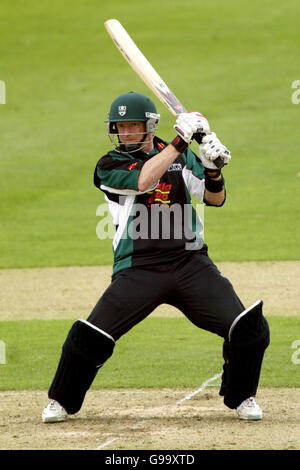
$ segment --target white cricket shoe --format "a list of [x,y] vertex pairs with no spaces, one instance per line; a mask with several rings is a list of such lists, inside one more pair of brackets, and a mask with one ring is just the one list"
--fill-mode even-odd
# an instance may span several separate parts
[[253,397],[250,397],[242,402],[236,409],[239,419],[248,420],[261,420],[262,418],[262,410]]
[[57,401],[53,400],[51,400],[47,406],[44,409],[42,413],[42,421],[45,423],[58,422],[63,421],[67,419],[68,415],[66,411]]

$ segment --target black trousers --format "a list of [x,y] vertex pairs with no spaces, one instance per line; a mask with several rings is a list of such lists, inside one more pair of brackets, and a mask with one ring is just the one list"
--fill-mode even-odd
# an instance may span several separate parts
[[[224,395],[224,404],[230,408],[235,408],[246,398],[256,394],[264,352],[269,343],[269,332],[267,323],[262,314],[261,303],[247,313],[229,281],[223,276],[208,256],[200,252],[188,252],[184,258],[168,264],[146,268],[133,268],[125,269],[114,276],[111,283],[98,302],[85,323],[79,320],[73,325],[63,346],[61,358],[55,375],[49,390],[49,397],[57,400],[65,407],[68,413],[76,413],[81,407],[84,397],[99,369],[113,352],[115,342],[133,327],[145,318],[160,304],[169,304],[177,308],[194,324],[198,327],[216,334],[224,338],[223,351],[224,363],[220,395]],[[231,330],[232,340],[228,337]]]
[[128,268],[115,275],[111,283],[94,308],[87,320],[110,335],[117,340],[134,326],[145,318],[157,307],[162,304],[169,304],[177,308],[194,324],[198,327],[226,338],[230,327],[235,318],[244,310],[244,306],[238,297],[228,279],[222,276],[218,269],[209,257],[201,252],[188,252],[185,258],[168,264],[146,268]]

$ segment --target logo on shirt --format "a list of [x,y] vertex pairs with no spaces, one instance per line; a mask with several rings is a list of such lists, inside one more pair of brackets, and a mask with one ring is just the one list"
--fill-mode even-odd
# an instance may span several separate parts
[[181,171],[182,169],[182,165],[179,163],[174,163],[170,165],[168,169],[168,171]]
[[126,114],[127,108],[127,107],[123,105],[118,107],[118,112],[120,116],[124,116]]
[[170,204],[171,202],[170,198],[170,193],[172,186],[172,184],[168,184],[164,182],[158,185],[155,189],[155,190],[147,193],[151,195],[149,199],[148,200],[148,204]]
[[134,169],[134,168],[137,164],[139,162],[134,162],[136,163],[133,163],[128,166],[128,170],[130,170]]

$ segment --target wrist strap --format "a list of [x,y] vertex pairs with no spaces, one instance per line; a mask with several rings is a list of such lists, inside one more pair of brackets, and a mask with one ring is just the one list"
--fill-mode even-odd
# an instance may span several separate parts
[[178,134],[172,141],[171,143],[179,153],[183,153],[187,148],[188,147],[188,143],[183,140]]
[[215,178],[221,175],[221,169],[213,169],[205,168],[204,170],[204,174],[206,178],[210,179],[211,178]]
[[223,175],[220,176],[222,176],[221,179],[217,180],[213,180],[206,176],[205,177],[205,187],[208,191],[213,193],[217,193],[223,190],[225,185],[225,181]]

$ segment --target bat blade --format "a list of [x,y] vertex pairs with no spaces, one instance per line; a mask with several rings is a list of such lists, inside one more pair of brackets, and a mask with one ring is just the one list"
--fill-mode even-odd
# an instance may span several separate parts
[[133,69],[153,92],[157,97],[173,115],[177,115],[187,111],[182,104],[166,84],[134,42],[119,21],[115,19],[110,19],[104,23],[106,30],[125,59]]
[[[144,82],[171,113],[175,116],[181,113],[186,112],[185,108],[175,95],[166,84],[141,51],[134,42],[125,29],[117,19],[110,19],[103,23],[108,33],[123,56],[132,68],[140,77]],[[217,167],[220,168],[224,166],[224,160],[219,156],[214,162]],[[200,144],[203,136],[201,133],[194,134],[194,139]]]

